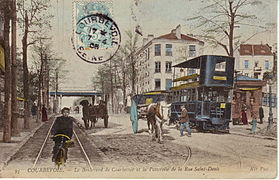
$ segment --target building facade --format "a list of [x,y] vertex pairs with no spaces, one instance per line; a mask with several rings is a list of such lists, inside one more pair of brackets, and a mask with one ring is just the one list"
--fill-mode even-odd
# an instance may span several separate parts
[[[136,64],[137,70],[136,93],[140,94],[145,92],[161,90],[168,90],[172,87],[173,71],[172,66],[186,60],[202,55],[203,51],[204,42],[185,34],[181,34],[181,29],[180,25],[167,34],[154,38],[154,35],[148,35],[148,37],[143,39],[143,44],[141,48],[136,52]],[[189,72],[184,72],[188,74],[195,73],[193,70],[189,70]]]
[[263,80],[263,74],[266,72],[272,72],[274,63],[273,61],[274,59],[273,54],[271,50],[271,47],[267,44],[241,44],[237,54],[236,57],[236,62],[235,67],[236,65],[236,70],[241,74],[246,76]]

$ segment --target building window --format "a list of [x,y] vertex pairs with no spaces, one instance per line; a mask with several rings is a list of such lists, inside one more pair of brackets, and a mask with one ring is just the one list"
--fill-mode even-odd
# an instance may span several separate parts
[[265,69],[268,70],[270,65],[269,66],[269,61],[265,61]]
[[155,56],[161,56],[161,44],[155,44]]
[[160,90],[161,88],[161,80],[159,79],[155,79],[155,90]]
[[155,73],[160,73],[161,71],[161,62],[155,62]]
[[166,79],[166,90],[170,90],[170,89],[172,86],[172,80],[170,79]]
[[195,45],[189,45],[189,57],[197,56],[196,55],[196,49]]
[[168,73],[172,72],[172,68],[171,65],[172,67],[172,62],[166,62],[166,72]]
[[244,68],[247,69],[249,68],[249,60],[244,60]]
[[166,44],[166,56],[172,56],[172,44]]
[[[264,106],[269,106],[269,101],[270,97],[269,99],[269,93],[263,93],[262,104]],[[273,108],[276,107],[277,107],[277,98],[276,94],[272,94],[271,99],[271,103]]]

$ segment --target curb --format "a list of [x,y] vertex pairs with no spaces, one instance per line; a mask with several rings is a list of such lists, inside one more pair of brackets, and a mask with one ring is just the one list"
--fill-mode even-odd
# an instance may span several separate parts
[[[29,139],[34,136],[34,134],[46,123],[41,122],[41,124],[39,125],[30,132],[30,134],[29,134],[23,138],[21,142],[15,147],[7,158],[4,162],[0,164],[0,171],[4,169],[5,165],[6,167],[7,165],[11,160],[13,156],[17,153],[24,144],[26,144]],[[54,117],[56,116],[54,115],[52,115],[49,119],[53,118]]]
[[235,135],[243,136],[248,137],[252,137],[262,139],[277,140],[277,138],[275,137],[268,136],[254,135],[242,133],[234,132],[230,132],[230,134]]

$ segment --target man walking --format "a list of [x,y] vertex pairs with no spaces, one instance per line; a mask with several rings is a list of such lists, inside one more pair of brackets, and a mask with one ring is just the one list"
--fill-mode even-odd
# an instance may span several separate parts
[[186,105],[182,105],[181,107],[181,111],[180,122],[179,120],[180,124],[180,135],[183,136],[184,136],[183,131],[184,133],[184,128],[186,128],[187,129],[188,137],[191,137],[191,130],[189,126],[189,119],[188,112],[185,106]]

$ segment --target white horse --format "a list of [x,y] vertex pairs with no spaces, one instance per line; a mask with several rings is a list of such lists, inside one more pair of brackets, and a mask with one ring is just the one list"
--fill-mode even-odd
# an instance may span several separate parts
[[[158,103],[152,103],[148,106],[147,111],[147,120],[148,130],[152,135],[152,140],[155,140],[157,137],[159,143],[162,143],[162,127],[164,123],[165,122],[169,120],[170,105],[168,105],[163,101],[162,101]],[[151,130],[150,127],[150,123],[151,125]],[[155,134],[154,132],[155,129]]]

